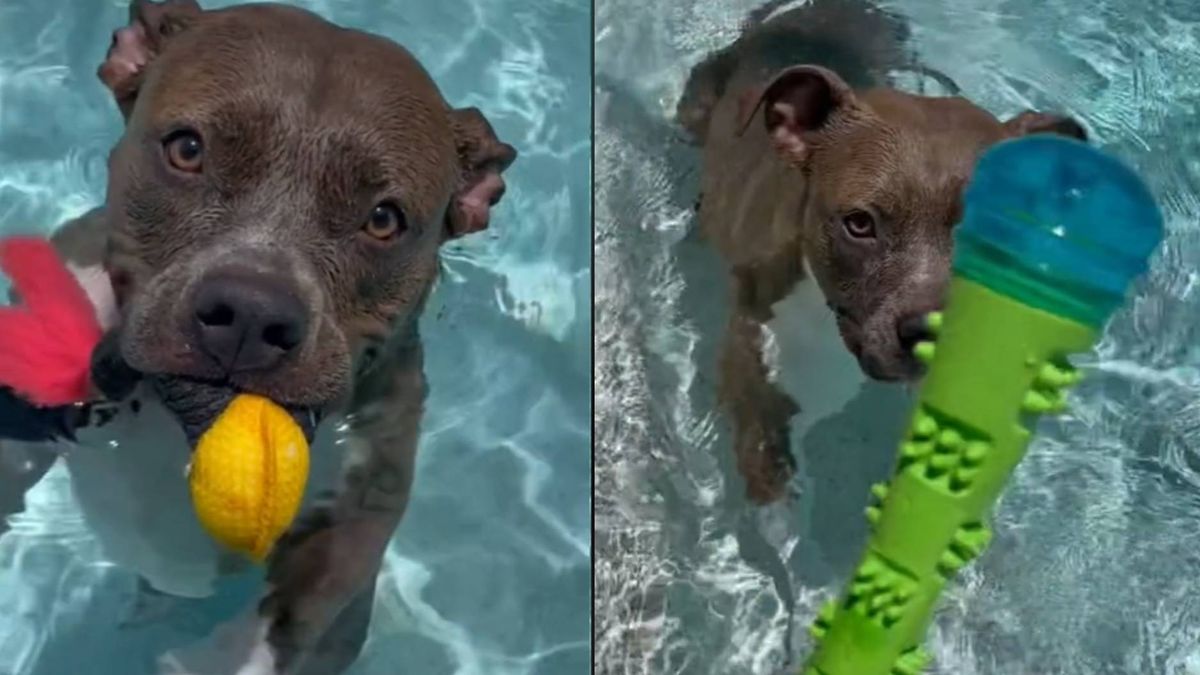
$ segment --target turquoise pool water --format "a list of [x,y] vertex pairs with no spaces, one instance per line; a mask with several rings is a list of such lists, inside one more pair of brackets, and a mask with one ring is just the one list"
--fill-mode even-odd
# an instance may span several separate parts
[[[1164,207],[1169,239],[1130,303],[1114,318],[1096,352],[1083,361],[1088,377],[1066,419],[1047,425],[998,510],[997,539],[986,556],[967,571],[945,601],[931,640],[938,675],[1195,675],[1200,672],[1200,601],[1195,591],[1200,564],[1200,363],[1198,341],[1200,230],[1200,4],[1170,0],[897,0],[881,3],[909,17],[919,58],[955,78],[965,94],[1001,116],[1029,108],[1065,109],[1085,121],[1097,143],[1139,169]],[[597,673],[607,674],[740,675],[787,672],[800,664],[809,646],[805,631],[820,604],[838,590],[864,542],[867,487],[887,474],[903,410],[888,406],[887,392],[870,390],[835,423],[854,425],[853,434],[840,434],[836,424],[816,429],[799,455],[798,498],[772,509],[752,509],[744,501],[722,421],[713,404],[712,341],[721,329],[722,295],[714,259],[691,236],[696,154],[680,143],[668,120],[692,63],[735,38],[741,21],[760,0],[602,0],[597,14],[597,533]]]
[[[521,158],[508,175],[509,190],[488,234],[452,246],[443,253],[447,270],[424,324],[431,389],[415,492],[380,584],[371,638],[355,675],[406,673],[474,675],[551,675],[586,672],[590,665],[588,605],[590,581],[590,115],[590,7],[586,1],[453,0],[390,2],[318,0],[298,3],[339,23],[380,32],[406,45],[427,66],[451,103],[483,108],[502,138],[520,148]],[[128,625],[135,580],[104,562],[74,508],[65,475],[56,469],[30,493],[30,508],[0,540],[0,673],[7,675],[142,675],[155,654],[201,636],[250,601],[251,584],[233,584],[214,599],[159,608],[154,621]],[[120,130],[119,117],[94,75],[114,29],[126,18],[125,3],[96,0],[7,0],[0,4],[0,233],[51,227],[102,200],[107,152]]]

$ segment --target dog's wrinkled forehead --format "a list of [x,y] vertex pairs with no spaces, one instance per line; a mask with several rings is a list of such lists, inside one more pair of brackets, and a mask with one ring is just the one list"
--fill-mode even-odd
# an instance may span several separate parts
[[892,90],[878,90],[865,93],[862,97],[873,113],[870,123],[860,126],[840,142],[831,144],[824,159],[840,175],[827,186],[835,201],[844,205],[867,204],[896,216],[906,213],[925,215],[930,211],[944,211],[947,218],[954,218],[962,194],[980,154],[1003,137],[1003,126],[994,116],[964,99],[956,98],[933,99],[916,97]]
[[459,171],[447,105],[427,72],[403,47],[376,36],[341,28],[303,10],[278,5],[248,5],[204,13],[173,39],[149,69],[131,124],[162,134],[177,125],[197,126],[225,138],[240,151],[239,171],[253,174],[284,152],[311,152],[315,161],[289,162],[290,166],[335,174],[345,181],[388,181],[408,186],[418,203],[405,205],[429,217],[452,188]]

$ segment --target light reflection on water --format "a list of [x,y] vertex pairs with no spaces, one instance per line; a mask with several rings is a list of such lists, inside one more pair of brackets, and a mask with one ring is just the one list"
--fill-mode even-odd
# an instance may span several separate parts
[[[1072,415],[1045,428],[998,512],[997,539],[986,557],[967,571],[945,601],[933,639],[938,673],[960,675],[1200,673],[1200,604],[1190,590],[1200,566],[1200,454],[1196,273],[1200,252],[1197,105],[1200,101],[1200,14],[1193,3],[1054,0],[899,0],[887,4],[911,18],[917,52],[925,63],[949,74],[968,96],[1003,117],[1027,108],[1062,109],[1084,120],[1098,143],[1140,169],[1163,204],[1170,232],[1166,246],[1128,308],[1115,319],[1088,365],[1090,378],[1077,393]],[[721,418],[713,411],[711,358],[724,311],[716,260],[689,236],[696,164],[694,152],[680,144],[668,120],[690,67],[708,51],[729,43],[755,0],[603,1],[597,13],[597,558],[597,673],[760,674],[797,666],[808,646],[805,628],[856,560],[866,528],[861,515],[870,482],[887,474],[899,416],[864,401],[851,414],[877,451],[853,454],[831,442],[799,453],[803,495],[797,504],[753,512],[743,501]]]
[[[518,147],[522,156],[507,175],[509,190],[489,231],[445,250],[446,271],[424,325],[431,394],[414,497],[380,584],[373,635],[356,675],[402,672],[514,675],[584,672],[589,666],[590,507],[586,498],[590,484],[590,252],[589,5],[583,0],[530,3],[490,0],[366,3],[355,0],[313,0],[297,3],[339,23],[380,32],[401,42],[418,56],[454,105],[481,107],[503,139]],[[123,3],[62,0],[8,0],[0,5],[0,233],[44,231],[102,201],[106,156],[120,128],[119,118],[94,74],[113,30],[128,16]],[[133,675],[157,653],[202,634],[245,603],[254,584],[237,582],[211,601],[170,607],[149,626],[119,627],[132,602],[133,579],[102,561],[71,502],[66,475],[56,470],[30,494],[30,509],[0,541],[0,673],[54,675],[71,672]]]

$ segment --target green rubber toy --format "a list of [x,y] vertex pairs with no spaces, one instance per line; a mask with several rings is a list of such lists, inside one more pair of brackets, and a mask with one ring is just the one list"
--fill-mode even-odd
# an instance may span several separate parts
[[1146,186],[1125,165],[1083,143],[1051,136],[1036,136],[999,144],[981,158],[967,193],[964,219],[957,229],[954,272],[944,313],[931,316],[928,324],[937,342],[918,345],[917,354],[929,367],[891,481],[872,488],[874,503],[866,511],[872,530],[865,554],[840,598],[824,608],[812,629],[817,645],[803,675],[919,675],[931,659],[922,646],[940,594],[957,572],[983,552],[992,536],[988,526],[992,509],[1027,448],[1039,416],[1066,410],[1066,390],[1081,379],[1067,357],[1090,349],[1108,318],[1123,302],[1130,283],[1146,270],[1149,258],[1162,240],[1162,217]]

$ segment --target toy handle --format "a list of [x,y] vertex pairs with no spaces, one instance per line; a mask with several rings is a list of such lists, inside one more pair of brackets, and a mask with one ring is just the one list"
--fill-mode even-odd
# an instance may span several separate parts
[[1008,479],[1026,451],[1037,416],[1065,410],[1065,390],[1080,379],[1066,357],[1093,345],[1096,329],[1030,307],[958,277],[951,282],[949,306],[954,310],[931,320],[938,342],[923,349],[932,361],[890,483],[873,487],[875,502],[867,511],[872,528],[867,550],[842,598],[826,607],[812,630],[820,642],[805,673],[809,675],[917,675],[928,659],[920,647],[943,587],[960,569],[983,552],[992,535],[986,522]]
[[865,555],[841,599],[826,607],[812,630],[820,642],[805,672],[809,675],[917,675],[929,659],[920,647],[942,589],[958,570],[983,552],[992,536],[986,522],[1006,483],[1027,449],[1038,416],[1066,410],[1065,390],[1080,379],[1067,357],[1090,348],[1106,319],[1122,303],[1130,282],[1147,269],[1149,257],[1162,240],[1163,219],[1147,188],[1130,168],[1084,143],[1050,136],[1032,136],[998,144],[980,159],[967,192],[963,222],[957,227],[954,267],[945,316],[931,317],[938,342],[921,344],[916,354],[930,364],[891,482],[872,489],[878,503],[867,510],[873,527]]

